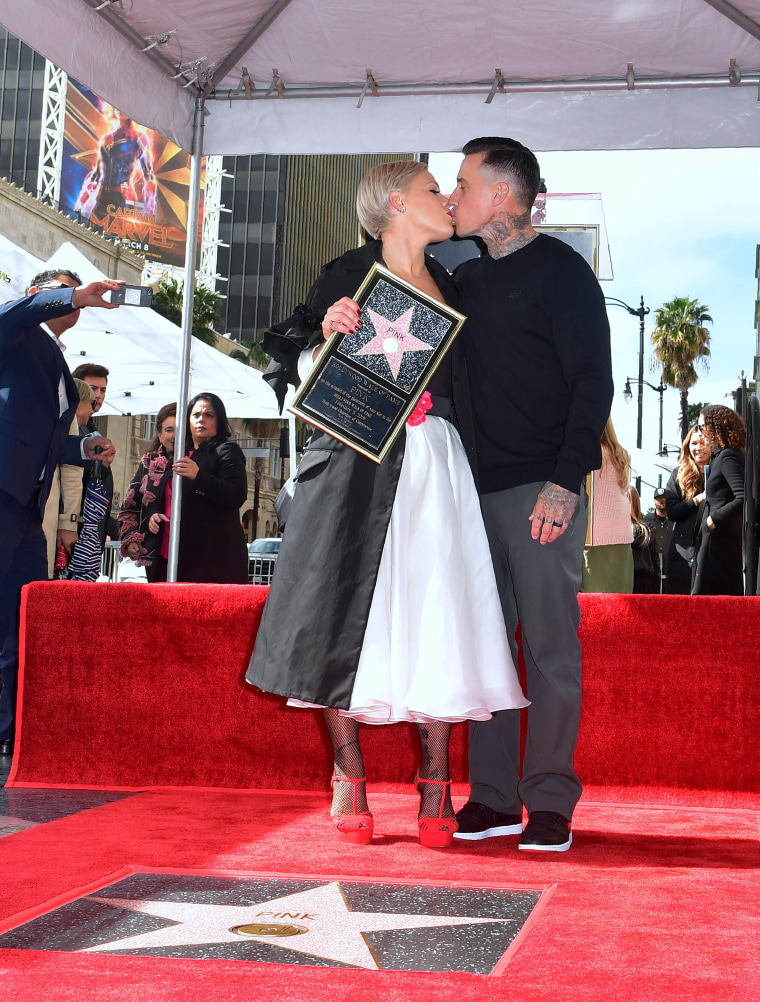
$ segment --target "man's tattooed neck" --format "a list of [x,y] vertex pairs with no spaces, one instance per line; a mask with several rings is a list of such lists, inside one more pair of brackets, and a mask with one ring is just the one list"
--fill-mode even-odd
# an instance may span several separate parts
[[533,230],[530,220],[530,209],[520,214],[504,213],[497,219],[492,220],[482,232],[481,236],[488,248],[489,255],[493,258],[500,258],[515,252],[530,243],[538,234]]

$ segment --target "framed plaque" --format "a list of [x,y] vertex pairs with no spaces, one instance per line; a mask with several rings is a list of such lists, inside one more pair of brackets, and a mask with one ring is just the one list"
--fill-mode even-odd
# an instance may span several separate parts
[[431,377],[465,321],[464,316],[397,277],[381,265],[375,264],[353,298],[361,308],[361,328],[355,333],[343,334],[336,332],[326,343],[312,371],[299,388],[290,411],[378,463],[382,462],[395,441]]

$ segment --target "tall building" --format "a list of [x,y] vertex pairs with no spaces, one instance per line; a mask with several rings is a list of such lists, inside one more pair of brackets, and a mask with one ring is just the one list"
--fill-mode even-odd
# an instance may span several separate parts
[[0,175],[29,192],[36,193],[44,86],[45,59],[0,26]]
[[216,290],[227,296],[223,306],[226,333],[236,340],[256,340],[256,335],[274,321],[287,317],[304,297],[324,264],[360,242],[361,238],[355,211],[355,198],[359,180],[372,166],[395,159],[412,159],[412,153],[379,155],[247,156],[225,157],[220,200],[227,210],[220,215],[217,270],[221,276]]

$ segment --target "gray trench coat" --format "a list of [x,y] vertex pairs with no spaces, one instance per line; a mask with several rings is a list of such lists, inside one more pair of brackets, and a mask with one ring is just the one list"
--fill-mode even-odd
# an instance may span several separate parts
[[[322,705],[348,708],[405,448],[404,431],[380,466],[318,429],[313,435],[298,468],[296,487],[273,578],[246,681],[266,691]],[[343,296],[353,296],[375,260],[382,264],[380,241],[374,241],[326,265],[302,307],[289,319],[266,333],[263,347],[274,359],[265,376],[277,394],[281,408],[288,382],[298,384],[297,363],[301,351],[322,341],[321,320],[328,307]],[[466,373],[457,341],[452,350],[452,397],[458,426],[473,466],[472,431]],[[428,258],[428,266],[446,301],[456,305],[453,278],[435,261]]]

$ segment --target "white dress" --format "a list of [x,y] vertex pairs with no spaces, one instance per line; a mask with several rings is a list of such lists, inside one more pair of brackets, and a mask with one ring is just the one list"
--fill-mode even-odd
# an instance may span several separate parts
[[[492,562],[475,486],[461,439],[450,421],[428,416],[422,424],[406,427],[406,446],[349,708],[338,712],[367,723],[382,724],[403,721],[489,719],[493,711],[527,706],[511,657]],[[307,706],[315,705],[292,699],[288,705]]]

